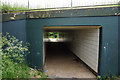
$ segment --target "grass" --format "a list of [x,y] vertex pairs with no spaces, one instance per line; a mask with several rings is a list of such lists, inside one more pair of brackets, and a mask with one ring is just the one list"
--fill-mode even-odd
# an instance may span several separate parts
[[[54,8],[40,9],[30,9],[29,11],[27,7],[23,7],[22,5],[20,6],[14,5],[13,7],[9,4],[6,5],[5,3],[1,8],[3,12],[4,14],[4,12],[8,13],[17,12],[23,12],[36,11],[45,11],[58,10],[67,10],[72,9],[69,7],[63,8],[65,7],[61,8],[63,7],[59,8]],[[79,9],[92,8],[96,8],[109,7],[118,7],[116,6],[120,7],[120,5],[118,4],[114,4],[110,5],[100,5],[88,6],[84,6],[72,7],[73,10],[74,9]]]
[[30,69],[30,74],[31,76],[29,77],[34,78],[47,78],[48,76],[44,74],[40,71],[36,69],[32,69],[31,71]]
[[28,8],[23,5],[18,6],[18,4],[14,4],[12,7],[9,2],[8,4],[5,3],[1,3],[0,1],[0,10],[3,12],[16,11],[23,10],[27,10]]
[[13,79],[14,78],[19,78],[17,79],[22,78],[47,78],[47,75],[45,75],[40,71],[36,69],[31,69],[30,66],[29,68],[27,64],[21,63],[17,63],[10,60],[12,59],[6,58],[4,59],[6,60],[2,60],[2,78],[4,79],[9,78]]
[[4,60],[2,60],[2,78],[26,78],[30,76],[29,72],[30,70],[28,66],[24,64],[16,63],[12,61],[10,60],[12,59],[7,58]]

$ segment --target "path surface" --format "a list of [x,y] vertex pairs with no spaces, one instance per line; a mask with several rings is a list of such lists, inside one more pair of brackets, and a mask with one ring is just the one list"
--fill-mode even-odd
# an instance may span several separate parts
[[92,72],[88,70],[86,66],[82,63],[82,61],[77,60],[73,54],[73,53],[68,50],[67,51],[64,47],[63,49],[62,46],[52,46],[52,47],[48,45],[50,47],[48,48],[47,49],[47,53],[46,51],[47,55],[46,53],[46,59],[45,70],[46,70],[48,71],[44,73],[46,74],[51,78],[96,78],[96,77]]

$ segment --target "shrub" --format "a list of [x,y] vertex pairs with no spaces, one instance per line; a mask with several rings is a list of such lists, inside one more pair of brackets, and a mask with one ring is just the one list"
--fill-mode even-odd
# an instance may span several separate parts
[[[8,35],[10,34],[8,33],[7,32],[4,36],[3,34],[1,38],[0,36],[0,59],[1,59],[0,61],[2,61],[2,69],[1,68],[0,66],[0,74],[1,72],[2,74],[0,77],[2,76],[2,78],[46,78],[48,77],[41,72],[36,69],[34,69],[31,71],[30,66],[29,68],[25,63],[24,65],[25,60],[24,62],[25,58],[24,57],[29,53],[28,49],[28,45],[30,44],[26,43],[26,45],[23,45],[23,42],[18,40],[16,37]],[[32,72],[32,74],[30,73],[31,72]],[[1,58],[2,56],[2,60]],[[2,72],[1,71],[2,70]]]
[[30,69],[27,65],[23,64],[24,60],[25,60],[24,58],[27,54],[28,52],[29,54],[28,47],[27,45],[23,46],[23,42],[21,41],[20,41],[13,36],[10,36],[9,33],[6,33],[3,37],[3,34],[1,39],[0,37],[0,42],[1,42],[0,44],[2,44],[1,46],[2,52],[0,53],[2,56],[2,78],[28,78],[30,76],[29,71],[30,73]]
[[9,59],[3,59],[2,62],[2,78],[27,78],[31,75],[29,73],[30,71],[30,70],[28,66],[24,64],[16,63],[12,61],[8,58]]
[[16,62],[22,63],[24,61],[24,57],[28,54],[26,53],[29,53],[28,48],[28,43],[24,46],[23,47],[23,42],[18,40],[17,38],[16,40],[16,37],[8,35],[10,34],[8,33],[7,32],[5,36],[2,36],[2,52],[4,53],[3,58],[5,57],[12,58],[10,59]]

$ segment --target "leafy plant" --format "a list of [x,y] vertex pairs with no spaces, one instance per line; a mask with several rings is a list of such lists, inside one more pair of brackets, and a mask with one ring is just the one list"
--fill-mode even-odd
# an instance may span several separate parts
[[10,59],[16,62],[22,63],[24,61],[24,57],[28,54],[26,53],[29,53],[28,48],[28,43],[24,46],[23,47],[23,42],[18,40],[17,38],[16,40],[16,37],[8,35],[10,34],[8,33],[7,32],[5,36],[2,36],[2,50],[4,54],[3,58],[4,56],[10,58],[12,58]]
[[48,37],[51,38],[57,38],[58,37],[58,33],[56,32],[48,32]]
[[12,60],[8,58],[4,58],[2,61],[2,78],[28,78],[30,76],[29,72],[30,70],[28,66],[24,64],[16,63],[12,61],[10,61]]
[[[36,69],[35,68],[33,72],[32,70],[32,74],[30,74],[31,70],[29,66],[28,68],[28,65],[23,62],[25,62],[25,58],[24,57],[29,53],[28,49],[28,45],[30,44],[26,43],[26,45],[23,45],[23,42],[18,40],[16,37],[8,35],[10,34],[8,33],[5,34],[1,36],[0,37],[0,59],[2,56],[2,63],[0,63],[1,64],[3,65],[0,67],[0,73],[2,71],[2,78],[13,78],[11,79],[16,78],[39,78],[37,77],[42,78],[47,78],[47,76],[46,75],[42,75],[44,74]],[[1,68],[2,67],[2,69]]]
[[100,80],[102,80],[101,76],[98,76],[96,77]]
[[23,46],[23,42],[21,41],[20,41],[13,36],[10,36],[9,33],[4,34],[6,35],[2,35],[2,37],[0,37],[1,47],[2,50],[0,54],[2,55],[2,78],[26,78],[30,76],[29,71],[30,73],[30,68],[25,64],[23,64],[24,60],[25,60],[24,57],[29,53],[28,48],[28,46],[27,45]]

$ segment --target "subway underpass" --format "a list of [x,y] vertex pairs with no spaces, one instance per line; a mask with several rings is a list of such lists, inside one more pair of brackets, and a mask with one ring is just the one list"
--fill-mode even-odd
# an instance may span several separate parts
[[[99,48],[99,27],[95,27],[89,28],[90,26],[85,27],[87,28],[79,27],[73,27],[67,28],[67,27],[63,29],[61,27],[59,28],[50,27],[44,30],[44,38],[43,42],[44,50],[44,73],[50,78],[96,78],[96,77],[98,73],[98,66]],[[51,36],[51,33],[53,35],[55,36]],[[47,35],[45,34],[46,32],[47,34]],[[50,37],[45,37],[48,36]],[[50,32],[50,36],[49,34]]]
[[50,43],[52,42],[48,43],[50,42],[46,43],[46,51],[47,49],[46,54],[45,67],[45,71],[46,70],[48,71],[44,73],[47,75],[48,75],[49,78],[96,78],[96,77],[81,60],[70,51],[67,49],[66,49],[64,45],[61,44],[63,43]]

